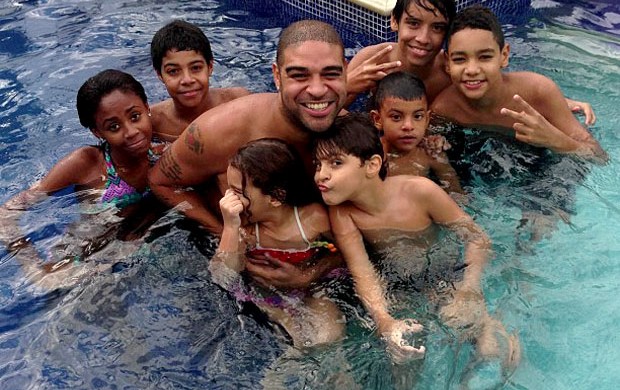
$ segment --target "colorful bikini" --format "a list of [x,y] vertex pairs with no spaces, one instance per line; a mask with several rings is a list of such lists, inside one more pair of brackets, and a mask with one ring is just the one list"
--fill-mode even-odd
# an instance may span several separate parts
[[[111,159],[110,148],[109,144],[106,142],[103,147],[107,177],[104,193],[100,201],[105,204],[113,204],[120,208],[136,203],[150,194],[150,188],[147,187],[143,192],[139,192],[136,188],[124,181],[118,174]],[[149,148],[148,154],[149,164],[151,166],[156,162],[157,158]]]

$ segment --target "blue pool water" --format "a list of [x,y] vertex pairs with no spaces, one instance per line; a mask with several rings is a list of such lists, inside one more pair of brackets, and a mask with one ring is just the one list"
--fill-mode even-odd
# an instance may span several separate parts
[[[526,25],[507,18],[507,37],[512,47],[511,70],[530,69],[551,76],[568,96],[593,103],[599,120],[591,130],[611,157],[607,166],[583,166],[568,159],[554,159],[530,173],[519,160],[529,151],[490,141],[481,155],[470,155],[463,165],[473,197],[468,208],[493,239],[495,256],[485,271],[484,288],[490,310],[522,341],[522,363],[502,387],[510,389],[615,389],[620,381],[620,302],[617,298],[620,275],[620,193],[620,8],[614,0],[566,1],[534,0]],[[91,273],[74,287],[48,292],[26,282],[22,267],[10,254],[0,252],[0,389],[47,388],[257,388],[267,368],[287,350],[285,339],[249,308],[239,308],[227,294],[212,284],[206,266],[214,244],[180,223],[174,214],[164,220],[171,227],[146,242],[110,244],[97,254],[98,262],[113,264],[111,269]],[[277,15],[251,14],[237,1],[47,1],[8,1],[0,3],[0,201],[4,201],[43,176],[55,162],[78,145],[94,143],[93,136],[79,125],[74,106],[76,90],[86,78],[105,68],[118,68],[131,73],[144,84],[152,103],[167,96],[150,65],[149,44],[153,33],[173,16],[199,24],[210,38],[216,57],[213,85],[243,85],[254,91],[274,90],[269,67],[275,55],[275,42],[286,19]],[[320,388],[331,367],[348,367],[364,389],[391,388],[392,375],[381,345],[350,306],[348,337],[340,346],[291,359],[296,373],[288,377],[289,388]],[[419,369],[418,388],[458,388],[468,348],[461,345],[430,316],[426,316],[428,355]],[[78,219],[72,195],[66,192],[37,206],[21,222],[42,251],[63,239],[66,222]],[[525,233],[516,234],[524,204],[538,206],[557,216],[562,209],[569,213],[569,222],[558,222],[550,237],[530,243]],[[347,42],[349,56],[365,41]]]

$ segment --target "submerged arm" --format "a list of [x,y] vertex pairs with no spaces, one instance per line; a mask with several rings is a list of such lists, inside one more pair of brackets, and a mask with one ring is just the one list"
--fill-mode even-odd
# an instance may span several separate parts
[[405,333],[419,332],[423,328],[414,320],[396,320],[389,314],[389,304],[385,296],[383,284],[369,258],[364,245],[361,233],[350,218],[339,214],[337,207],[331,207],[330,212],[330,217],[338,245],[342,252],[353,279],[356,292],[361,301],[372,317],[377,326],[377,331],[385,338],[388,345],[388,349],[396,361],[402,361],[422,357],[425,351],[424,345],[417,348],[407,343],[403,338]]

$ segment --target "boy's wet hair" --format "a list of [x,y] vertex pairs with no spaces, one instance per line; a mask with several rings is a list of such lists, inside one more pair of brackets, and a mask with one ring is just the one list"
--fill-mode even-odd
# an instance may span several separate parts
[[277,47],[276,62],[278,66],[282,65],[285,50],[292,45],[297,45],[309,41],[317,41],[337,45],[342,49],[342,57],[344,61],[344,46],[339,34],[332,25],[318,20],[302,20],[291,24],[282,31]]
[[242,175],[242,184],[244,192],[248,180],[264,194],[272,197],[285,204],[296,206],[300,206],[310,203],[319,197],[313,181],[309,176],[301,159],[293,147],[280,139],[272,138],[263,138],[251,141],[240,148],[234,156],[230,159],[229,164],[240,171]]
[[420,100],[426,97],[426,91],[423,82],[415,75],[408,72],[398,71],[388,75],[378,82],[377,87],[372,99],[372,109],[379,110],[383,102],[389,98],[397,98],[406,101]]
[[111,69],[107,69],[91,77],[85,81],[78,91],[76,104],[80,123],[85,127],[91,129],[96,129],[95,117],[101,101],[107,95],[117,90],[126,93],[132,93],[139,97],[147,105],[147,97],[143,86],[134,77],[127,73],[117,70]]
[[473,5],[462,10],[456,15],[449,29],[447,42],[449,47],[450,38],[456,33],[465,29],[476,29],[490,31],[493,35],[495,40],[499,46],[500,50],[503,49],[505,42],[504,36],[501,25],[495,14],[487,7],[480,5]]
[[163,27],[156,32],[151,42],[151,57],[153,66],[157,73],[161,75],[161,69],[163,58],[168,51],[189,51],[193,50],[201,54],[209,65],[213,60],[213,55],[209,40],[203,32],[198,26],[182,20],[174,20]]
[[406,12],[411,3],[413,3],[425,10],[432,12],[436,15],[435,10],[445,17],[447,23],[450,23],[456,15],[456,4],[454,0],[397,0],[395,5],[392,11],[392,15],[398,24],[402,17]]
[[351,155],[360,159],[362,165],[374,155],[379,155],[382,159],[382,165],[378,175],[383,181],[387,175],[387,163],[381,141],[378,133],[374,125],[368,115],[363,113],[350,113],[344,116],[337,117],[333,125],[325,132],[316,134],[313,145],[313,151],[315,159],[327,159],[341,155]]

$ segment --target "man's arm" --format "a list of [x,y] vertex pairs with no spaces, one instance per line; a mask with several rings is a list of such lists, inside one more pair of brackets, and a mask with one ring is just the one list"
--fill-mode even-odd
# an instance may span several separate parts
[[[181,135],[164,153],[149,173],[149,185],[154,194],[169,206],[177,208],[189,218],[196,220],[211,232],[218,234],[222,232],[222,224],[216,216],[206,207],[203,198],[194,190],[187,187],[200,184],[222,172],[225,172],[228,160],[227,152],[229,148],[227,142],[223,140],[216,140],[217,137],[209,137],[206,130],[213,119],[203,117],[210,112],[204,114],[191,124]],[[215,127],[211,133],[216,133]]]

